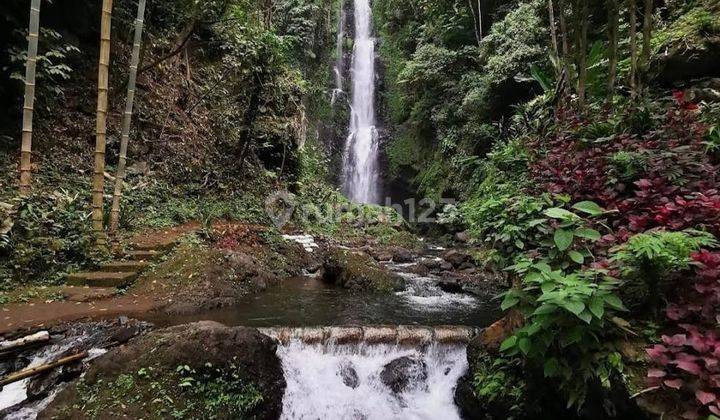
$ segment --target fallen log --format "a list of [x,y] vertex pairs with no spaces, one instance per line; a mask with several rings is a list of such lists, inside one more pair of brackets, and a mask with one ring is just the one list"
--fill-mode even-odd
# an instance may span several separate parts
[[82,351],[84,352],[62,358],[55,361],[38,366],[22,370],[8,375],[1,379],[0,380],[0,389],[6,385],[15,382],[49,371],[57,367],[65,365],[83,359],[88,356],[88,351]]
[[31,345],[37,343],[45,342],[50,340],[50,335],[48,331],[39,331],[39,332],[14,340],[4,341],[0,342],[0,352],[4,352]]

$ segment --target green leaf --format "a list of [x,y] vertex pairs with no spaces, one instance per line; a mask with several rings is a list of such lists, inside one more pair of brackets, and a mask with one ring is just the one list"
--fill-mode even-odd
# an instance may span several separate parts
[[605,302],[612,307],[618,310],[626,311],[627,310],[622,303],[622,301],[617,296],[610,294],[604,297],[605,301]]
[[572,261],[576,262],[578,264],[583,264],[584,260],[584,259],[583,255],[579,252],[574,250],[570,250],[568,254]]
[[592,320],[592,315],[589,311],[585,310],[576,316],[581,319],[581,320],[588,324],[590,324]]
[[506,310],[514,306],[519,302],[519,298],[516,296],[509,294],[508,293],[505,298],[501,304],[501,310],[505,311]]
[[573,213],[561,208],[550,208],[545,211],[544,214],[549,217],[556,219],[567,220],[572,220],[577,218],[578,216]]
[[545,377],[552,377],[556,376],[559,370],[559,363],[557,359],[555,358],[550,358],[545,362],[544,367],[544,373]]
[[583,312],[585,308],[585,304],[583,302],[575,301],[565,301],[567,302],[563,302],[562,306],[573,314],[578,315]]
[[587,228],[580,228],[575,230],[575,232],[574,232],[576,236],[595,241],[599,240],[601,238],[601,234],[597,231],[593,229]]
[[529,353],[531,346],[531,341],[527,338],[521,338],[518,342],[518,346],[521,352],[526,355]]
[[532,315],[542,315],[552,313],[556,311],[557,307],[553,305],[549,304],[543,304],[536,309],[535,310]]
[[530,73],[533,78],[539,83],[543,90],[543,91],[548,92],[554,89],[554,84],[550,76],[546,73],[536,64],[532,64],[530,69]]
[[516,346],[517,340],[517,336],[513,335],[502,342],[500,349],[501,352],[504,352]]
[[602,297],[596,296],[590,301],[589,308],[593,315],[595,315],[598,319],[602,319],[604,312],[604,307],[605,301]]
[[590,215],[592,216],[596,216],[604,213],[604,209],[603,209],[597,204],[591,201],[583,201],[579,202],[572,206],[572,208]]
[[572,231],[567,230],[563,229],[557,229],[554,234],[554,240],[555,244],[560,251],[564,251],[568,249],[572,243],[574,235]]

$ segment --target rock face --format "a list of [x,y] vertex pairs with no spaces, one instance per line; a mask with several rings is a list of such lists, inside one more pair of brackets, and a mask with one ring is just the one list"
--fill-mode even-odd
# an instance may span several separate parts
[[342,378],[343,383],[347,386],[354,389],[359,386],[359,378],[357,373],[351,361],[343,361],[339,367],[338,375]]
[[351,290],[364,291],[390,292],[402,289],[403,281],[399,275],[390,272],[377,264],[373,258],[362,252],[353,251],[341,249],[335,249],[329,253],[324,265],[324,280],[328,282],[340,285]]
[[[233,417],[227,412],[212,412],[212,410],[224,410],[224,406],[206,406],[202,395],[178,387],[178,367],[186,368],[193,372],[200,372],[212,366],[213,372],[223,372],[238,381],[257,390],[263,400],[245,415],[250,418],[274,419],[279,417],[285,384],[281,363],[276,354],[276,344],[272,339],[251,328],[239,327],[228,327],[215,322],[203,321],[151,332],[109,352],[95,361],[82,380],[82,385],[76,384],[63,390],[48,408],[41,413],[39,418],[84,418],[84,410],[95,410],[98,418],[156,418],[159,409],[166,408],[170,410],[193,406],[209,411],[197,414],[222,418]],[[117,395],[106,385],[116,383],[129,377],[133,379],[133,386],[127,391],[138,400],[131,404],[116,404]],[[153,402],[160,391],[153,385],[169,383],[176,394],[171,402],[163,401],[160,407]],[[229,391],[236,392],[238,388],[234,388]],[[94,395],[89,400],[86,395]]]
[[185,314],[232,305],[244,296],[251,292],[264,290],[269,286],[278,282],[279,278],[267,269],[253,257],[243,252],[223,250],[220,255],[214,258],[212,263],[205,266],[202,271],[198,280],[188,284],[178,290],[172,303],[163,308],[164,312],[172,314]]
[[427,367],[424,361],[420,359],[408,356],[404,356],[394,360],[384,366],[380,375],[381,381],[395,393],[400,393],[411,387],[424,386],[427,379]]

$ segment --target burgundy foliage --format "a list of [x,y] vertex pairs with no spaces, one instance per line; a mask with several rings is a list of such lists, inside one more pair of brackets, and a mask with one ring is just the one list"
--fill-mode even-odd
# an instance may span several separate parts
[[[675,93],[675,106],[668,110],[659,127],[642,135],[620,134],[597,144],[568,133],[582,128],[577,120],[567,123],[557,136],[536,141],[533,150],[546,150],[531,166],[531,174],[543,191],[570,195],[574,201],[591,200],[610,210],[618,210],[607,220],[614,231],[614,237],[605,239],[624,241],[632,234],[656,227],[663,227],[673,230],[704,227],[716,234],[720,232],[720,184],[716,167],[706,154],[703,141],[707,128],[696,120],[697,105],[685,102],[681,93]],[[613,169],[611,158],[621,151],[644,157],[644,164],[636,180],[621,180]]]

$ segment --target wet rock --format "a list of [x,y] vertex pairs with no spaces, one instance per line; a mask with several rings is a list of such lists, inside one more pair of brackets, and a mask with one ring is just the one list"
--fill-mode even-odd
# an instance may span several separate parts
[[458,232],[454,235],[454,239],[456,242],[465,243],[469,242],[470,238],[469,233],[468,235],[467,231],[461,231],[463,232]]
[[[94,361],[84,377],[85,389],[101,389],[103,383],[116,380],[121,374],[135,374],[143,367],[153,366],[153,375],[163,378],[175,376],[177,367],[186,365],[199,372],[212,368],[209,372],[224,372],[238,375],[238,380],[254,385],[263,397],[263,401],[247,415],[248,418],[275,419],[280,415],[285,382],[280,360],[276,354],[276,341],[252,328],[238,327],[228,327],[215,322],[203,321],[154,331],[133,340],[126,345],[116,348]],[[98,418],[153,418],[157,416],[157,406],[149,400],[125,405],[110,404],[113,395],[98,394],[100,399],[93,402]],[[79,408],[83,397],[75,386],[67,386],[38,418],[85,418]],[[204,402],[194,393],[180,393],[169,403],[168,409],[192,405],[205,407]],[[133,391],[140,395],[157,395],[150,389],[140,389],[150,386],[150,381],[136,381]],[[215,412],[211,409],[206,413],[188,413],[189,418],[195,415],[225,418],[228,413]]]
[[344,361],[340,363],[338,374],[341,378],[343,383],[347,386],[354,389],[359,386],[359,378],[357,373],[351,361]]
[[442,261],[440,264],[439,269],[447,271],[447,270],[451,270],[453,269],[453,265],[449,262],[445,261]]
[[684,42],[672,47],[659,58],[656,63],[651,64],[654,69],[658,69],[654,80],[665,86],[674,86],[683,81],[708,77],[716,77],[720,76],[717,64],[720,60],[720,39],[716,38],[712,38],[702,46],[688,46]]
[[452,272],[443,272],[440,280],[437,285],[444,291],[450,293],[462,293],[463,289],[462,278]]
[[431,258],[426,258],[421,261],[421,264],[431,270],[439,269],[443,261],[439,259]]
[[45,374],[32,378],[29,382],[27,388],[27,395],[29,400],[37,400],[45,397],[59,384],[63,382],[68,382],[80,376],[83,370],[83,366],[81,361],[77,361],[77,362],[57,368]]
[[458,270],[463,270],[474,269],[476,268],[474,264],[472,262],[466,261],[459,265]]
[[407,271],[420,276],[426,276],[430,274],[430,270],[425,265],[419,264],[417,264],[410,267],[408,267]]
[[391,249],[392,255],[392,260],[397,263],[402,263],[413,262],[414,258],[413,254],[407,249],[400,247],[394,247]]
[[456,268],[462,266],[462,264],[471,262],[472,258],[469,254],[456,250],[449,250],[443,254],[442,258]]
[[337,249],[328,253],[324,266],[324,280],[352,290],[387,292],[401,290],[403,285],[403,279],[398,275],[378,265],[374,259],[365,253],[341,249]]
[[424,361],[415,357],[405,356],[394,360],[384,366],[380,375],[381,381],[395,393],[400,393],[411,387],[416,387],[424,385],[427,378],[427,367]]

